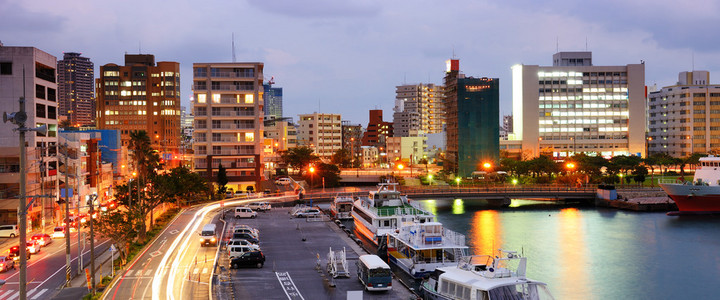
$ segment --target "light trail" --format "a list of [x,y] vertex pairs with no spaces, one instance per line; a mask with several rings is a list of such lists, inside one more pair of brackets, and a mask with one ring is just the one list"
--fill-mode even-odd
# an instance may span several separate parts
[[[153,277],[152,288],[152,300],[168,299],[174,300],[175,296],[173,292],[175,285],[175,279],[177,275],[177,270],[181,259],[187,251],[191,237],[186,233],[197,231],[202,221],[208,213],[220,207],[221,203],[214,203],[205,206],[197,211],[191,220],[169,247],[160,262],[160,268],[157,268]],[[170,269],[167,273],[168,280],[165,291],[165,298],[160,298],[161,285],[163,280],[162,275],[163,266],[167,266],[170,257],[184,238],[180,250],[170,265]],[[268,198],[261,198],[237,200],[224,202],[224,206],[235,206],[257,201],[266,200],[279,199],[285,197],[272,197]]]

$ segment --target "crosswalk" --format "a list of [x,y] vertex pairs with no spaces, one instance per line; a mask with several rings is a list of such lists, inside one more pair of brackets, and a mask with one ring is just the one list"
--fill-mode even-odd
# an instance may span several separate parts
[[[44,295],[47,297],[46,293],[48,292],[48,289],[32,289],[27,291],[27,299],[31,299],[34,300],[39,299]],[[0,290],[0,299],[12,300],[20,298],[19,297],[19,291],[17,290],[5,290],[7,291]]]

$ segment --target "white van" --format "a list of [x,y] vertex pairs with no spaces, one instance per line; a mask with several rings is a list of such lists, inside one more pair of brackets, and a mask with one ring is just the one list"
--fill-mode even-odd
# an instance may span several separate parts
[[257,213],[252,210],[251,208],[247,207],[238,207],[236,208],[235,209],[235,218],[255,218],[257,217]]
[[12,238],[18,236],[19,234],[18,230],[17,225],[1,225],[0,228],[0,237],[10,237]]
[[235,257],[239,257],[240,256],[244,253],[253,251],[256,249],[254,249],[249,246],[244,246],[228,245],[228,255],[231,260]]
[[249,207],[255,211],[266,211],[271,210],[271,204],[268,202],[254,202],[252,203],[251,203],[247,206]]
[[201,238],[200,239],[201,247],[207,245],[212,246],[216,246],[217,244],[217,239],[216,224],[206,224],[208,225],[204,225],[200,234]]

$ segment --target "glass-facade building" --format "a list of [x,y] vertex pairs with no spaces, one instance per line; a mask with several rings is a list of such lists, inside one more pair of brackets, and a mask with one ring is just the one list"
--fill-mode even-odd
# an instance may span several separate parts
[[467,177],[474,171],[482,170],[483,163],[489,162],[495,165],[499,157],[499,78],[482,78],[466,77],[459,72],[459,64],[458,60],[452,60],[445,77],[445,98],[447,133],[447,145],[445,169],[460,176]]
[[263,85],[264,94],[263,92],[264,105],[263,110],[265,116],[273,116],[276,118],[281,118],[283,115],[283,109],[282,102],[283,92],[282,88],[274,87],[268,84]]

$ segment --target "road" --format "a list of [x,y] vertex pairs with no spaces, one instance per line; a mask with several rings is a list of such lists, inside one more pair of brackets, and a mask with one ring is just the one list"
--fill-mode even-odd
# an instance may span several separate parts
[[[58,292],[58,288],[64,286],[66,279],[66,248],[65,239],[54,239],[52,243],[42,248],[40,252],[31,256],[27,264],[27,299],[48,299]],[[19,299],[19,267],[16,263],[16,269],[5,272],[0,274],[0,279],[7,281],[0,289],[0,299],[7,300]],[[77,233],[71,233],[71,258],[72,276],[77,273],[78,261]],[[96,256],[105,251],[110,247],[109,241],[105,239],[96,239]],[[90,248],[88,242],[83,253],[83,260],[85,264],[90,261]],[[3,249],[2,255],[7,255],[7,250]]]
[[[207,298],[209,294],[209,284],[218,247],[200,247],[198,240],[198,234],[202,225],[212,222],[217,223],[219,228],[223,228],[217,217],[217,213],[221,207],[220,203],[214,202],[185,210],[164,229],[136,258],[109,288],[103,299],[184,299]],[[288,197],[274,197],[258,199],[228,199],[223,202],[224,205],[240,205],[255,201],[271,201],[275,199],[283,199]]]

